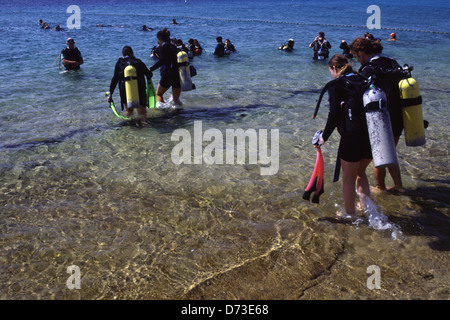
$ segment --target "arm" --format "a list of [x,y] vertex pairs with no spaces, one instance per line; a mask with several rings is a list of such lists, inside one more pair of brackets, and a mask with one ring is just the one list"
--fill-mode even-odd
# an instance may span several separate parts
[[80,52],[77,48],[76,49],[75,47],[77,56],[76,60],[70,60],[65,57],[65,50],[64,50],[61,52],[62,56],[62,62],[64,66],[69,65],[78,66],[83,64],[84,62],[84,61]]
[[332,86],[328,91],[330,108],[326,125],[322,136],[325,141],[330,137],[334,130],[339,124],[341,113],[341,108],[340,104],[342,99],[341,99],[338,88],[337,86]]
[[161,54],[162,54],[160,50],[159,54],[160,56],[159,60],[148,70],[151,72],[161,67],[163,63],[162,62]]
[[78,66],[84,63],[83,59],[80,60],[82,61],[67,60],[69,59],[63,58],[62,61],[63,65],[69,65]]
[[313,48],[314,47],[315,48],[318,37],[317,35],[314,40],[310,43],[309,48]]
[[166,61],[168,59],[170,59],[168,52],[168,44],[164,44],[164,45],[159,46],[159,60],[149,69],[151,73],[152,72],[157,69],[161,67]]

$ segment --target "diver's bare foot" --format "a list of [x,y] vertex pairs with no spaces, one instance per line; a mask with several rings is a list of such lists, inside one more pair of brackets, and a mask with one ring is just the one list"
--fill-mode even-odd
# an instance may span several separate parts
[[364,212],[366,206],[361,202],[360,202],[356,204],[356,210],[361,211],[359,212]]
[[374,186],[372,187],[371,185],[370,190],[371,188],[371,193],[375,194],[376,195],[382,194],[383,193],[387,191],[385,188],[382,188],[378,186]]
[[354,214],[348,214],[341,211],[337,211],[336,214],[337,218],[339,219],[352,221],[352,222],[357,220],[358,217]]

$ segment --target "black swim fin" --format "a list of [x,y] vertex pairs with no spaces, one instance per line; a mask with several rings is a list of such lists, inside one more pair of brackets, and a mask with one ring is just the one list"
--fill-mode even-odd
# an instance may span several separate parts
[[304,200],[308,200],[309,202],[312,193],[316,190],[317,177],[315,177],[315,181],[313,185],[309,190],[305,190],[305,191],[302,197]]
[[324,193],[324,190],[323,185],[320,190],[318,191],[320,192],[315,193],[311,201],[313,203],[319,204],[319,201],[320,195]]

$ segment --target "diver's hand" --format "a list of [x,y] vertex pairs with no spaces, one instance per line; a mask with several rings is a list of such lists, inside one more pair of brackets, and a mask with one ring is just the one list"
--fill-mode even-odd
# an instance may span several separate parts
[[323,138],[323,130],[318,130],[314,135],[313,140],[312,138],[312,143],[315,147],[319,147],[323,145],[325,142]]
[[319,146],[323,146],[325,144],[325,140],[323,138],[323,134],[321,133],[318,138],[318,144]]

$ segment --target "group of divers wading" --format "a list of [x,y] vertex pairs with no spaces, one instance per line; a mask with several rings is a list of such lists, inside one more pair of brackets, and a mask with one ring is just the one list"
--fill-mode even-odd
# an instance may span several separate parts
[[[400,66],[396,60],[381,55],[383,48],[380,40],[370,35],[355,38],[350,45],[342,41],[341,46],[343,53],[328,57],[331,46],[322,31],[309,46],[315,51],[312,59],[328,61],[328,69],[333,79],[325,85],[320,94],[313,116],[316,119],[323,95],[328,92],[329,110],[325,128],[316,132],[312,142],[317,151],[316,163],[310,180],[303,195],[303,199],[318,203],[320,195],[324,192],[324,164],[321,148],[336,128],[340,136],[334,176],[334,181],[338,181],[341,169],[343,184],[342,188],[345,211],[339,214],[341,218],[353,220],[357,218],[355,202],[358,193],[360,201],[358,208],[364,210],[368,204],[371,190],[365,168],[372,162],[376,186],[374,190],[391,191],[399,193],[405,192],[397,157],[396,147],[404,131],[406,146],[421,146],[425,144],[425,129],[428,123],[422,119],[422,102],[418,82],[410,76],[413,68],[407,65]],[[197,72],[189,62],[195,55],[200,55],[202,50],[198,43],[192,47],[186,48],[182,42],[172,42],[169,31],[165,28],[157,33],[158,44],[151,53],[158,61],[149,68],[139,59],[135,57],[132,48],[128,46],[123,47],[122,56],[116,63],[107,98],[114,113],[122,119],[131,120],[135,108],[140,119],[145,119],[147,109],[178,110],[183,107],[180,98],[181,92],[196,89],[190,78]],[[66,49],[61,52],[63,65],[69,70],[76,69],[83,63],[83,59],[72,38],[68,38]],[[118,83],[122,108],[126,115],[121,114],[116,110],[112,96]],[[220,56],[230,54],[219,36],[214,54]],[[151,79],[154,71],[159,68],[161,76],[155,92]],[[279,47],[280,50],[291,51],[295,42],[291,39]],[[173,99],[166,104],[163,95],[171,86]],[[387,188],[385,182],[387,171],[391,176],[395,186]],[[361,65],[358,71],[353,70],[350,61],[355,58]],[[395,41],[395,34],[391,34],[391,41]]]

